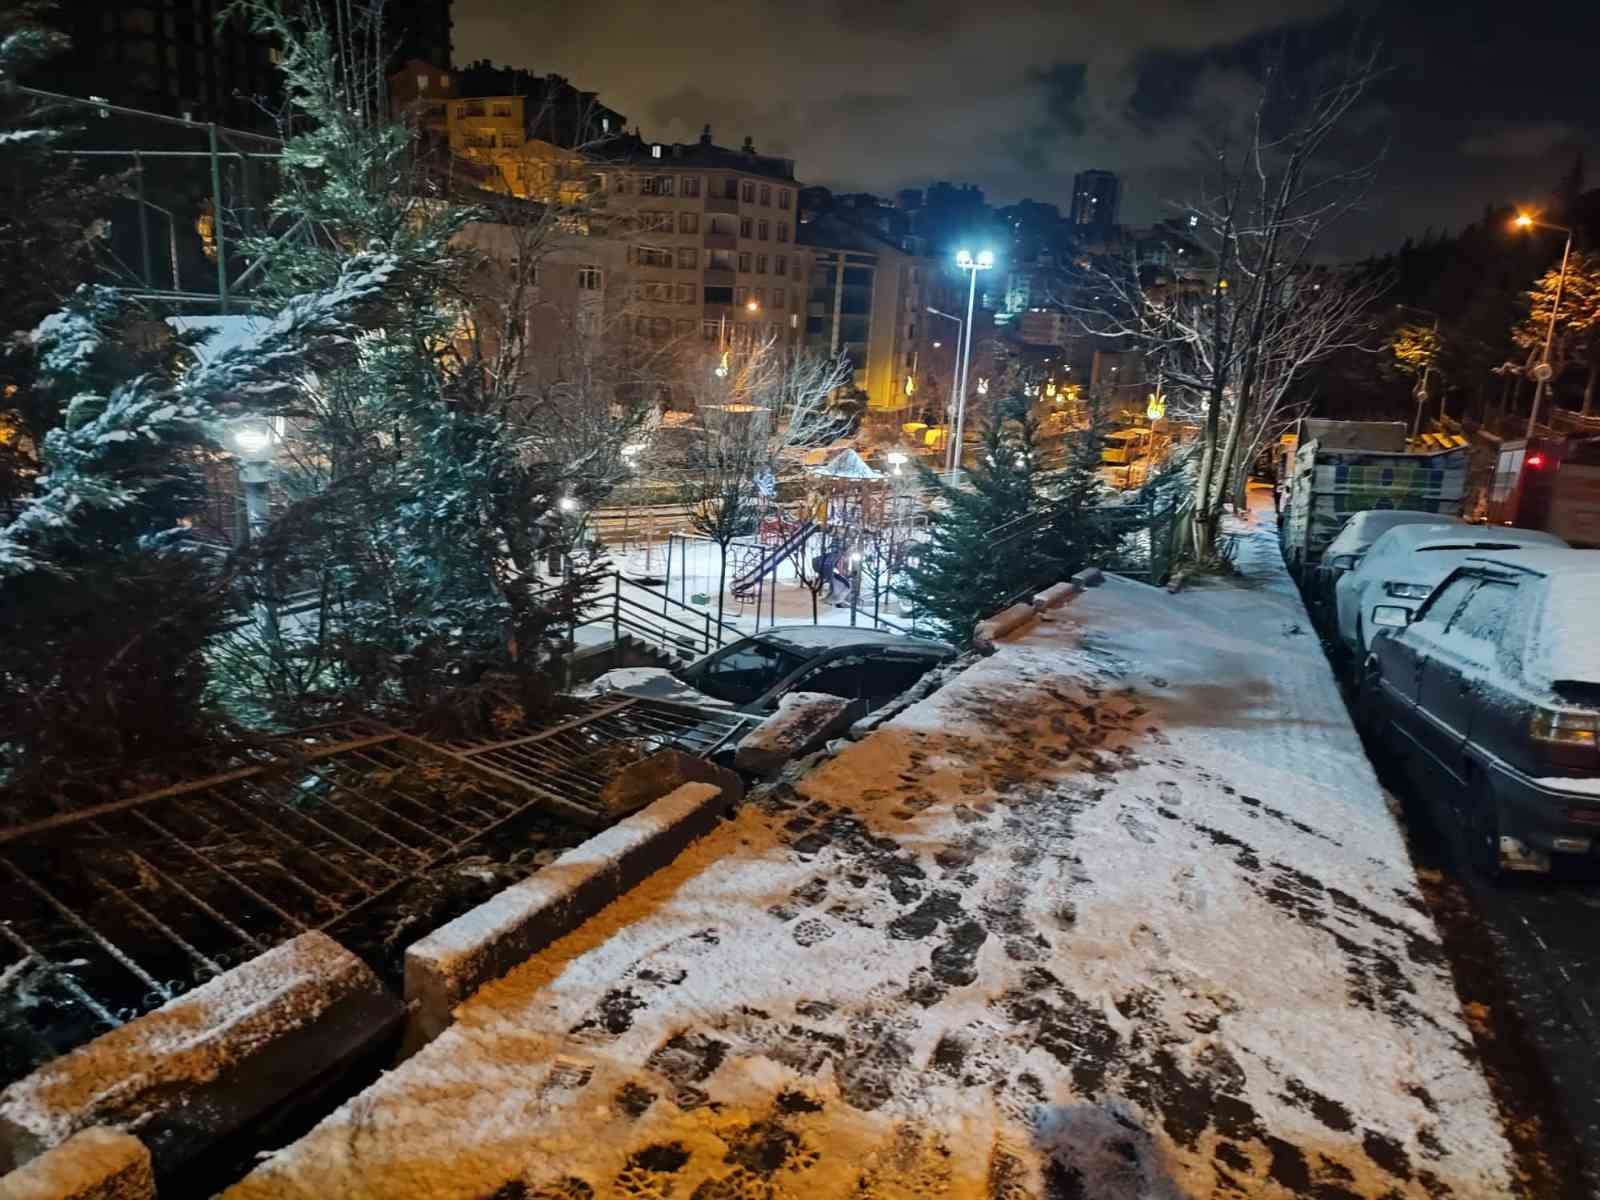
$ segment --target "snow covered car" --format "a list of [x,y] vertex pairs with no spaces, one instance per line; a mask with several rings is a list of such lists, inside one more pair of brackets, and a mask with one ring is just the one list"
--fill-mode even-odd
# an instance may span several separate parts
[[1594,615],[1600,608],[1600,551],[1530,548],[1513,553],[1473,556],[1455,570],[1415,613],[1400,605],[1379,605],[1375,613],[1381,627],[1363,682],[1360,710],[1373,726],[1446,784],[1471,838],[1476,864],[1492,877],[1507,869],[1548,870],[1552,854],[1596,856],[1600,837],[1600,639],[1594,635]]
[[870,629],[822,625],[777,626],[721,648],[682,668],[623,668],[602,674],[586,691],[614,691],[672,702],[731,708],[764,715],[776,709],[780,697],[792,692],[818,692],[862,701],[865,712],[880,708],[919,680],[931,668],[954,657],[954,648],[945,642]]
[[1566,547],[1565,541],[1541,531],[1471,525],[1460,521],[1402,525],[1391,529],[1376,540],[1354,570],[1344,573],[1335,586],[1336,633],[1339,645],[1357,668],[1364,661],[1375,633],[1371,610],[1378,605],[1400,606],[1414,612],[1435,586],[1471,555],[1530,547]]
[[1408,524],[1430,524],[1451,523],[1452,519],[1436,513],[1397,509],[1372,509],[1353,514],[1324,550],[1309,584],[1309,599],[1314,609],[1331,615],[1335,602],[1335,586],[1342,576],[1355,568],[1376,540],[1391,529]]

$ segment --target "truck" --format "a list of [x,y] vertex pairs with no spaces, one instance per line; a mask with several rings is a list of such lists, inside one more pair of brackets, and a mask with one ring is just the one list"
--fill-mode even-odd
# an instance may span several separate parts
[[1280,499],[1280,539],[1289,571],[1304,584],[1325,549],[1353,513],[1374,509],[1403,509],[1457,517],[1461,516],[1468,469],[1468,451],[1462,448],[1421,452],[1409,450],[1406,427],[1400,423],[1339,421],[1306,418],[1300,422],[1290,474]]
[[1487,517],[1490,524],[1540,530],[1557,535],[1576,548],[1600,548],[1600,438],[1548,437],[1504,442],[1500,445],[1487,499]]

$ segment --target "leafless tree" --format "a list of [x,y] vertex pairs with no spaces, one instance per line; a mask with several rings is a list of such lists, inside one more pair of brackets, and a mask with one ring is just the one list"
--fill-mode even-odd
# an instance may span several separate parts
[[681,475],[680,494],[690,509],[693,530],[715,542],[719,548],[718,620],[724,616],[728,550],[736,538],[752,530],[763,508],[764,490],[785,466],[808,450],[828,445],[848,430],[848,421],[833,411],[829,403],[854,374],[848,359],[783,347],[774,337],[712,352],[710,365],[691,356],[686,366],[687,389],[697,402],[698,417]]
[[1379,286],[1316,266],[1328,229],[1360,203],[1376,170],[1376,154],[1345,164],[1349,148],[1335,145],[1336,135],[1379,71],[1376,48],[1356,43],[1312,85],[1298,89],[1282,59],[1270,63],[1262,75],[1253,112],[1240,130],[1220,138],[1207,155],[1198,198],[1185,206],[1185,236],[1201,251],[1190,268],[1155,273],[1133,258],[1102,262],[1091,271],[1098,302],[1068,299],[1087,332],[1139,349],[1175,415],[1200,421],[1202,436],[1193,490],[1192,547],[1197,558],[1212,558],[1222,510],[1257,446],[1288,418],[1307,367],[1336,350],[1360,343],[1362,316]]

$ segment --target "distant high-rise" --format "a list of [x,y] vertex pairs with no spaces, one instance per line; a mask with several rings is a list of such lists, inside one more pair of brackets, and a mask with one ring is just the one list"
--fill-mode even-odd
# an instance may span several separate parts
[[1120,179],[1115,173],[1097,168],[1076,173],[1069,222],[1075,227],[1084,226],[1106,229],[1117,224],[1120,199]]

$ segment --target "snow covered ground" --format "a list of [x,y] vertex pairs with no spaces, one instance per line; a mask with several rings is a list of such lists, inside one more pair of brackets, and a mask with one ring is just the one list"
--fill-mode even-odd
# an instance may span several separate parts
[[455,1027],[229,1191],[230,1200],[394,1196],[471,1199],[836,1197],[1155,1198],[1186,1196],[1489,1197],[1512,1191],[1507,1148],[1396,826],[1339,701],[1332,678],[1265,527],[1240,539],[1242,578],[1174,595],[1117,579],[1002,644],[997,653],[790,786],[758,798],[644,886],[462,1007]]

